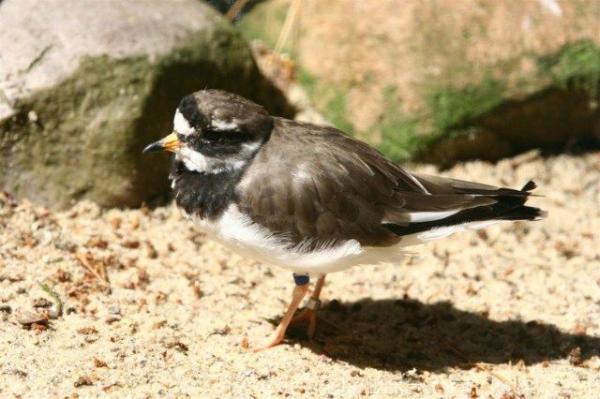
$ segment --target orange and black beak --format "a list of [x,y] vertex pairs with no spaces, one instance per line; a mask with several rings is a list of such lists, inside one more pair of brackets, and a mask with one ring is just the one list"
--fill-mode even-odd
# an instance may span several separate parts
[[169,151],[173,152],[177,150],[180,146],[180,142],[177,137],[176,133],[172,133],[162,139],[152,143],[143,149],[143,153],[155,152],[163,150],[164,151]]

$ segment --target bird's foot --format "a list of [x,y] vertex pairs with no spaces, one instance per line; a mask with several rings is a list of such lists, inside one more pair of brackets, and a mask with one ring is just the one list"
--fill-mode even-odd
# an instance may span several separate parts
[[280,324],[270,335],[269,337],[264,340],[259,344],[252,349],[253,352],[259,352],[263,350],[271,348],[276,346],[283,342],[285,335],[286,330]]
[[[316,323],[317,319],[315,310],[307,307],[303,309],[290,321],[290,325],[295,324],[302,323],[306,320],[308,322],[307,333],[308,339],[311,340],[314,336],[316,329]],[[280,324],[271,334],[271,335],[254,348],[253,351],[256,352],[271,348],[278,345],[283,342],[285,335],[287,329],[283,329]]]
[[294,314],[305,295],[308,289],[308,284],[306,283],[300,285],[296,285],[293,292],[292,300],[285,314],[279,324],[270,336],[261,344],[254,348],[255,352],[274,347],[279,344],[284,340],[285,334]]
[[297,324],[302,322],[307,321],[307,336],[309,340],[312,340],[316,332],[317,318],[316,312],[320,306],[320,302],[318,299],[310,298],[307,303],[305,308],[303,309],[292,319],[290,324]]

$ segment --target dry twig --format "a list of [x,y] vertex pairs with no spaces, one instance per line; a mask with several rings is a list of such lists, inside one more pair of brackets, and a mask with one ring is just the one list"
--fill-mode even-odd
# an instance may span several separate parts
[[96,267],[93,263],[92,265],[93,256],[88,252],[84,253],[79,251],[75,253],[75,256],[84,267],[101,282],[104,286],[109,287],[110,285],[104,264],[100,263],[96,264],[100,267]]
[[225,17],[228,21],[233,22],[235,19],[250,0],[237,0],[229,9],[225,15]]
[[299,16],[302,4],[302,0],[293,0],[293,1],[288,11],[282,28],[274,49],[275,53],[280,53],[283,47],[287,41],[290,34]]

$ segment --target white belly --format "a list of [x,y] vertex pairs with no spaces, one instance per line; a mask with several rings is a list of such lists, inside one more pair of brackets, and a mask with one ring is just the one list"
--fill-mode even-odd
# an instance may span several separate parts
[[264,227],[254,223],[240,212],[236,205],[230,205],[218,220],[210,221],[198,218],[194,219],[197,226],[211,238],[219,242],[238,253],[272,265],[276,265],[300,274],[324,274],[342,270],[361,264],[375,264],[385,262],[399,262],[406,254],[399,245],[391,247],[363,247],[357,240],[349,240],[335,246],[311,251],[304,251],[301,244],[290,249],[285,237],[277,236]]
[[250,257],[268,264],[279,266],[299,274],[308,274],[319,275],[344,270],[353,266],[369,264],[390,263],[400,263],[409,252],[405,251],[406,247],[417,245],[430,241],[446,237],[457,232],[484,227],[497,221],[465,223],[460,225],[436,227],[430,230],[406,236],[396,245],[387,247],[370,247],[362,246],[357,240],[348,240],[335,246],[326,246],[321,249],[309,251],[304,250],[301,244],[291,248],[288,241],[280,235],[275,235],[266,228],[253,222],[246,216],[241,213],[236,205],[230,205],[218,220],[210,221],[198,218],[194,219],[198,227],[211,238],[221,243],[239,254]]

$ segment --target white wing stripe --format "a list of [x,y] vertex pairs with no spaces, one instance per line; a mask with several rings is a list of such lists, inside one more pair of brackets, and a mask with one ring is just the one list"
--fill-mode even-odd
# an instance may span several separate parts
[[460,209],[453,209],[455,210],[432,212],[413,212],[409,213],[410,222],[428,222],[443,219],[447,217],[452,216],[462,210]]

